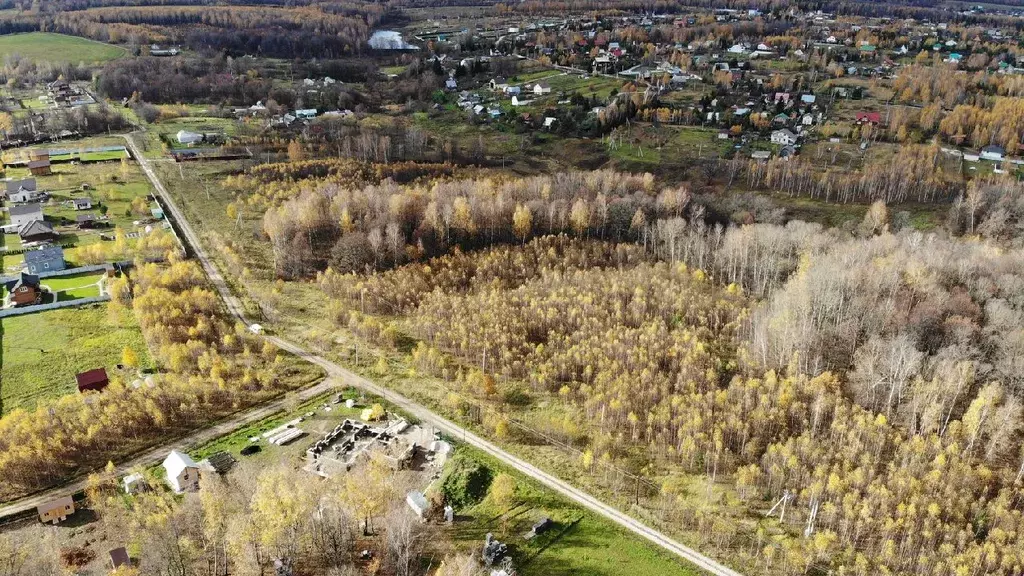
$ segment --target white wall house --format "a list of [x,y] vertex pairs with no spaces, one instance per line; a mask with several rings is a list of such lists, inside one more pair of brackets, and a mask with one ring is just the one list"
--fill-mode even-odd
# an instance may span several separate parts
[[173,449],[163,463],[166,475],[166,479],[170,487],[177,493],[199,490],[199,469],[197,464],[188,455]]
[[796,143],[797,139],[796,135],[787,129],[782,129],[771,132],[771,142],[776,144],[787,145],[791,145]]
[[993,161],[1000,161],[1004,160],[1005,154],[1005,149],[997,145],[989,145],[981,149],[980,158]]
[[14,228],[19,229],[31,222],[36,221],[44,221],[41,204],[34,203],[32,204],[27,204],[11,206],[9,208],[10,223]]

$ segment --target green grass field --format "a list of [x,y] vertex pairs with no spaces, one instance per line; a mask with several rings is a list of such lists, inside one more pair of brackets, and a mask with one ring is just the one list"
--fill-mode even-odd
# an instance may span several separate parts
[[36,62],[69,63],[85,62],[90,63],[99,63],[119,58],[127,54],[124,48],[82,38],[52,33],[35,32],[29,33],[0,36],[0,55],[17,54]]
[[0,413],[7,413],[17,408],[31,409],[39,399],[59,396],[76,391],[74,378],[77,373],[94,368],[105,367],[110,371],[121,360],[123,348],[129,346],[137,353],[142,367],[150,367],[152,363],[139,326],[132,314],[128,311],[112,317],[106,305],[92,305],[87,307],[56,310],[6,318],[0,321],[2,332],[2,368],[0,372]]
[[[552,491],[517,473],[511,471],[490,458],[464,446],[458,449],[465,455],[488,466],[496,473],[509,473],[516,479],[515,496],[510,506],[498,506],[489,497],[469,508],[455,511],[464,520],[454,523],[448,532],[457,544],[472,547],[479,546],[489,531],[512,548],[518,574],[526,576],[539,576],[583,574],[601,576],[632,574],[639,576],[697,576],[700,571],[617,527],[605,519],[571,504]],[[544,517],[551,518],[555,524],[551,530],[531,540],[522,538],[533,524]]]
[[52,292],[58,293],[58,299],[62,301],[86,298],[99,296],[100,294],[98,283],[104,274],[100,273],[91,273],[77,274],[68,276],[45,278],[41,280],[42,284],[49,287]]

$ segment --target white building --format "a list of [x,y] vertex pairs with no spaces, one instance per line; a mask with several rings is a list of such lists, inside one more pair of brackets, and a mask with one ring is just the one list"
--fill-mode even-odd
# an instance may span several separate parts
[[145,489],[146,485],[144,478],[141,473],[134,473],[123,477],[123,486],[126,494],[136,494]]
[[429,508],[429,504],[424,495],[417,491],[411,491],[407,493],[406,502],[418,517],[422,519]]
[[990,145],[985,147],[981,151],[980,156],[982,159],[999,162],[1004,160],[1005,154],[1005,149],[997,145]]
[[177,493],[181,493],[187,491],[194,491],[198,489],[199,485],[199,466],[188,455],[173,449],[163,463],[168,484]]
[[791,145],[796,143],[797,139],[796,135],[788,129],[780,129],[772,132],[771,137],[771,142],[776,144],[787,145]]
[[14,229],[19,229],[33,221],[44,221],[41,204],[33,203],[20,205],[10,206],[9,209],[10,223]]
[[184,130],[180,130],[176,135],[176,139],[180,144],[189,145],[201,142],[204,139],[202,134],[192,132]]

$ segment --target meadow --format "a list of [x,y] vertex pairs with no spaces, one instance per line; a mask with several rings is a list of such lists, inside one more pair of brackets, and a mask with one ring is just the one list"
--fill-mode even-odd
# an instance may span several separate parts
[[123,57],[127,52],[124,48],[87,39],[60,34],[40,32],[0,36],[0,55],[15,54],[37,62],[66,63],[100,63]]
[[32,409],[40,399],[60,396],[76,391],[75,374],[102,366],[112,375],[115,366],[121,362],[123,349],[127,346],[136,352],[141,368],[153,367],[140,327],[130,310],[115,314],[105,305],[91,305],[83,307],[55,310],[0,319],[2,334],[2,367],[0,371],[0,414],[6,414],[17,408]]
[[[516,480],[512,501],[499,503],[489,496],[471,507],[457,511],[459,520],[448,528],[448,533],[459,546],[474,547],[484,540],[487,533],[493,533],[498,540],[507,543],[513,551],[518,573],[524,576],[587,574],[601,576],[630,573],[640,575],[679,576],[696,576],[702,572],[614,526],[607,520],[568,502],[549,489],[468,447],[459,446],[460,454],[485,465],[495,473],[509,474]],[[536,521],[549,517],[555,524],[550,530],[527,541],[524,536]]]

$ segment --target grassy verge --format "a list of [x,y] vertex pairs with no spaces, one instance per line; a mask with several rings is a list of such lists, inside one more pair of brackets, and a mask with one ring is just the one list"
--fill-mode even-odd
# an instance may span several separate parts
[[[569,502],[553,491],[476,450],[465,446],[458,447],[460,453],[487,466],[494,472],[508,474],[515,478],[516,488],[514,498],[509,503],[496,503],[489,497],[471,507],[457,511],[459,520],[448,528],[448,534],[458,547],[470,550],[478,548],[488,532],[511,547],[516,563],[517,572],[523,576],[576,575],[634,575],[685,576],[703,574],[697,568],[687,564],[601,517]],[[529,540],[523,538],[533,524],[543,518],[550,518],[555,524],[549,531]]]

